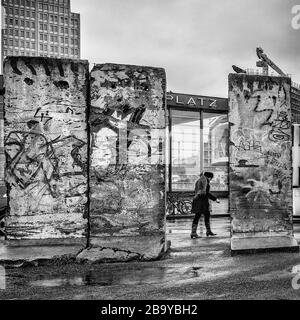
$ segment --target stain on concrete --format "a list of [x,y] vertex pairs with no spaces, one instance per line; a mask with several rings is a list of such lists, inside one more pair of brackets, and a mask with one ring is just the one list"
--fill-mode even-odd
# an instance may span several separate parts
[[63,90],[69,89],[69,83],[66,81],[60,80],[62,81],[55,81],[53,82],[56,87],[60,89],[65,89]]
[[25,78],[24,81],[27,85],[33,85],[34,81],[33,80],[29,78]]

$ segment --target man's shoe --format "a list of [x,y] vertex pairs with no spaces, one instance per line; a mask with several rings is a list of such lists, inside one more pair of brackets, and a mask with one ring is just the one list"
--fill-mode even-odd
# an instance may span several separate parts
[[193,222],[192,227],[191,236],[190,234],[191,238],[192,239],[199,238],[198,234],[197,233],[197,228],[198,224],[194,224]]
[[215,236],[218,234],[215,234],[211,231],[207,231],[206,235],[207,237],[211,236]]

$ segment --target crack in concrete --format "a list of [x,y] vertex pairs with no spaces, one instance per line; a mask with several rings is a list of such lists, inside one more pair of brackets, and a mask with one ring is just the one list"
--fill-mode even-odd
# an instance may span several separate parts
[[115,253],[121,252],[123,253],[127,253],[125,254],[129,255],[133,254],[138,256],[140,258],[138,259],[143,259],[145,255],[141,254],[140,253],[127,250],[124,250],[112,247],[98,247],[90,246],[90,247],[86,249],[86,250],[90,251],[88,250],[94,249],[98,249],[100,252],[106,250],[110,250],[114,252]]

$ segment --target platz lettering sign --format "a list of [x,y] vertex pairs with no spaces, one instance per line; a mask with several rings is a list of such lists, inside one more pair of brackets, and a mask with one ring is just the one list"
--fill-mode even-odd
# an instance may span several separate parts
[[228,108],[228,100],[224,98],[219,98],[200,96],[189,95],[181,94],[167,93],[166,97],[168,102],[168,105],[171,106],[193,107],[197,107],[209,109],[216,109],[227,110]]

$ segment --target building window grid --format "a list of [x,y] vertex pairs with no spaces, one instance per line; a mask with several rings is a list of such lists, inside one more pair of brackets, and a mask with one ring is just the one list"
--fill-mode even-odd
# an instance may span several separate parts
[[[71,27],[70,34],[74,37],[69,39],[70,38],[61,39],[61,44],[76,46],[78,46],[78,40],[79,32],[78,28],[73,28],[78,26],[78,20],[75,18],[70,19],[69,17],[64,17],[64,19],[61,19],[61,24],[67,25]],[[70,53],[71,50],[71,55],[78,55],[79,51],[79,48],[72,48],[70,51],[68,47],[61,47],[61,52],[66,55]],[[61,7],[60,11],[54,6],[54,12],[58,12],[61,14],[66,14],[66,15],[70,14],[68,7],[64,11]],[[26,11],[26,15],[28,18],[35,19],[35,13],[33,10],[30,17],[30,11]],[[52,21],[55,21],[56,16],[50,17],[47,15],[43,15],[43,18],[49,22],[48,18]],[[62,28],[61,33],[66,33],[66,35],[69,35],[69,28]],[[47,32],[48,32],[48,25],[45,24],[40,28]],[[44,10],[48,10],[48,5],[41,6],[42,3],[40,3],[40,7]],[[22,22],[25,20],[21,20],[21,26],[25,26],[25,24],[29,28],[28,22]],[[56,33],[60,34],[57,27],[51,30]],[[19,19],[15,19],[15,24],[19,25]],[[22,11],[21,15],[25,17],[25,13]],[[33,28],[36,26],[32,23],[31,27]],[[55,48],[55,52],[58,52],[58,48]],[[26,37],[28,40],[28,33],[26,33]],[[45,50],[46,46],[44,45],[43,49]],[[35,37],[34,33],[32,33],[32,36]],[[51,42],[55,41],[54,37]],[[30,0],[28,5],[30,8]],[[35,9],[35,5],[31,6]],[[31,44],[34,46],[34,43]],[[71,12],[71,16],[73,16],[72,14]],[[24,37],[24,32],[23,35]],[[46,41],[48,40],[43,40]]]

